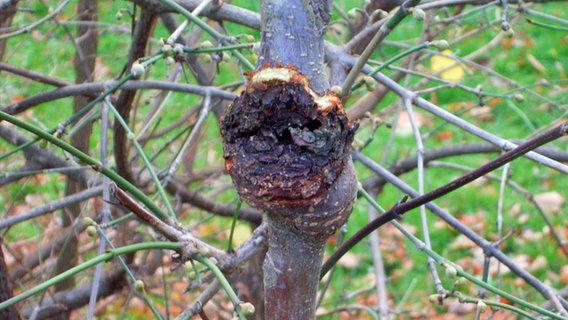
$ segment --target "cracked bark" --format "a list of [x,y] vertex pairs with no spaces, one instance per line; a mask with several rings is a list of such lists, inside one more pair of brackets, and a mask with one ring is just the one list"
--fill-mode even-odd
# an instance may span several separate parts
[[256,72],[250,73],[246,90],[228,107],[220,126],[224,142],[224,156],[226,160],[226,170],[231,176],[239,195],[252,206],[265,212],[265,218],[269,225],[269,248],[264,262],[265,310],[266,319],[313,319],[315,315],[316,296],[325,241],[349,218],[356,195],[356,177],[350,154],[352,141],[357,125],[349,120],[338,97],[332,93],[326,93],[330,84],[325,70],[323,37],[330,15],[330,1],[301,1],[262,1],[261,46]]

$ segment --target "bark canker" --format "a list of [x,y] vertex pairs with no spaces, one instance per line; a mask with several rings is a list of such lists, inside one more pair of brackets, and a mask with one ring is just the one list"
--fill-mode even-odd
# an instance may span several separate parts
[[268,213],[272,219],[284,222],[299,232],[325,236],[332,234],[346,221],[356,194],[356,179],[350,155],[352,142],[357,125],[349,121],[339,98],[333,93],[319,95],[309,87],[308,80],[293,68],[266,68],[249,75],[249,83],[245,91],[229,107],[221,123],[221,131],[224,141],[224,156],[226,160],[226,170],[231,176],[240,196],[252,206]]

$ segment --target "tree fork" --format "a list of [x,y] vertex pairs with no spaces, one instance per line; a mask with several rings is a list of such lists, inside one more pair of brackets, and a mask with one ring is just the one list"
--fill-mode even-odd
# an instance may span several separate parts
[[220,124],[224,145],[225,166],[240,196],[253,207],[265,212],[265,219],[269,224],[269,246],[264,263],[265,311],[266,319],[315,319],[316,297],[325,242],[349,217],[356,197],[357,181],[351,157],[351,144],[358,125],[349,120],[340,100],[334,93],[328,92],[329,82],[324,66],[324,49],[323,36],[330,17],[330,1],[262,1],[261,46],[257,67],[258,71],[249,73],[246,89],[228,108]]

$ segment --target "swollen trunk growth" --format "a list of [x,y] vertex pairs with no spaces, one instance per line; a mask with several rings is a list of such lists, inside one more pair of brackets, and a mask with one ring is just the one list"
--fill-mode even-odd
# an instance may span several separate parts
[[265,298],[266,314],[268,319],[313,319],[319,273],[325,240],[346,221],[351,211],[356,195],[356,178],[350,154],[352,141],[357,125],[349,121],[339,98],[333,93],[321,95],[312,90],[306,77],[292,68],[266,68],[250,74],[247,88],[229,107],[221,123],[227,172],[231,175],[239,195],[253,207],[263,210],[270,225],[269,248],[264,264]]

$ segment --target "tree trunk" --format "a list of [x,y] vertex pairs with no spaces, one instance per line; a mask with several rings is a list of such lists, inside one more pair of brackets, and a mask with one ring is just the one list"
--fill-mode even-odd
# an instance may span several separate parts
[[356,195],[356,177],[350,154],[352,141],[357,125],[349,121],[339,98],[334,93],[327,93],[329,82],[324,63],[324,45],[323,38],[330,15],[331,1],[290,1],[268,0],[261,3],[261,47],[256,72],[250,74],[246,90],[228,108],[220,127],[223,138],[226,167],[240,196],[252,206],[264,211],[269,225],[269,247],[264,263],[265,311],[266,319],[315,319],[316,297],[325,242],[349,217]]
[[[77,33],[76,53],[74,61],[76,76],[76,83],[92,82],[96,56],[97,56],[98,34],[97,28],[93,26],[79,25]],[[56,273],[60,274],[76,264],[77,258],[77,235],[73,232],[70,239],[60,254],[56,268]],[[96,22],[98,18],[97,5],[97,1],[81,0],[77,7],[78,21]],[[71,138],[71,144],[83,152],[88,153],[90,136],[92,131],[92,126],[89,122],[79,130]],[[81,209],[81,203],[76,203],[67,207],[63,211],[63,228],[71,226],[80,213]],[[70,195],[84,190],[85,186],[72,181],[68,179],[66,191],[66,195]],[[76,112],[80,110],[89,103],[92,99],[82,96],[76,96],[74,99],[74,111]],[[71,288],[75,286],[74,278],[70,277],[55,286],[57,291],[63,291]]]
[[[13,297],[12,283],[4,257],[2,247],[3,239],[0,237],[0,302],[7,300]],[[18,0],[11,0],[0,4],[0,29],[7,28],[11,25],[12,20],[17,8]],[[22,319],[15,305],[6,309],[0,310],[0,319],[16,319],[14,320]],[[2,61],[4,56],[7,40],[0,40],[0,61]]]
[[266,65],[273,66],[279,64],[283,66],[292,65],[297,67],[299,71],[309,78],[311,87],[317,92],[321,94],[327,91],[329,87],[329,83],[324,64],[324,43],[323,39],[331,14],[332,1],[322,0],[266,0],[261,2],[261,46],[256,69],[263,69]]
[[[0,29],[4,29],[10,27],[12,21],[14,16],[17,11],[17,7],[19,0],[8,0],[0,2]],[[2,61],[4,56],[6,47],[7,39],[5,40],[0,40],[0,61]]]
[[[13,297],[12,282],[5,261],[2,248],[2,240],[0,237],[0,302],[5,301]],[[0,319],[4,319],[17,320],[22,319],[15,304],[13,306],[0,310]]]

